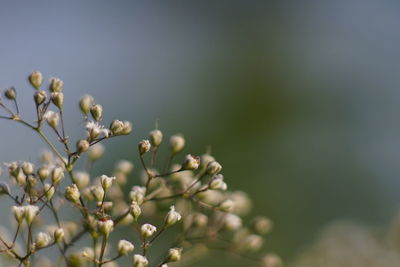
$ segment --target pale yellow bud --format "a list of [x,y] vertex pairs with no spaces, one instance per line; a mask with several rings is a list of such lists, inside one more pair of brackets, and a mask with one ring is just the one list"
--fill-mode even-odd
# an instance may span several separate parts
[[98,104],[94,105],[93,104],[90,108],[90,112],[93,118],[97,121],[98,121],[102,118],[103,110],[102,106]]
[[132,260],[133,267],[144,267],[148,266],[148,261],[146,257],[138,254],[135,254],[133,257],[133,262]]
[[39,232],[36,237],[35,240],[35,245],[37,248],[41,248],[45,247],[50,244],[51,240],[51,238],[47,233]]
[[184,160],[182,164],[182,169],[185,170],[196,170],[199,166],[200,162],[200,158],[198,157],[193,157],[193,156],[189,154],[187,155],[186,155]]
[[57,78],[51,78],[50,81],[50,92],[61,92],[63,88],[63,81],[61,79]]
[[47,94],[46,92],[42,90],[39,90],[35,92],[34,97],[35,104],[38,106],[42,104],[46,99],[47,98]]
[[92,96],[88,95],[85,95],[80,99],[79,104],[80,108],[84,115],[87,115],[89,113],[90,109],[90,108],[93,104],[94,100]]
[[80,193],[78,188],[76,184],[72,184],[72,185],[66,187],[65,191],[65,195],[66,199],[76,204],[80,203]]
[[145,153],[149,152],[151,147],[151,145],[149,141],[147,140],[143,140],[139,142],[138,147],[139,152],[142,156]]
[[161,143],[163,138],[163,135],[161,131],[159,130],[154,130],[149,133],[149,139],[151,143],[154,147],[158,147]]
[[172,153],[177,153],[181,151],[184,148],[185,144],[185,140],[183,136],[181,135],[174,135],[170,137],[170,146]]
[[169,248],[168,255],[166,261],[167,262],[175,262],[180,260],[181,258],[182,249],[180,248],[171,248],[170,250]]
[[43,80],[43,77],[41,72],[35,71],[30,74],[28,79],[29,79],[30,84],[36,89],[39,89],[42,84]]

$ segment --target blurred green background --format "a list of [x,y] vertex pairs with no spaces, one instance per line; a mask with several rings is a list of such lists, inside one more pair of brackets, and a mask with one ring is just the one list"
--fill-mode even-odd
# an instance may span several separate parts
[[[321,227],[336,219],[345,218],[380,227],[386,224],[399,208],[400,105],[399,46],[400,2],[367,0],[311,1],[102,1],[0,1],[0,87],[15,86],[28,117],[32,107],[30,89],[25,78],[32,70],[41,70],[46,77],[56,76],[64,79],[66,103],[76,103],[81,95],[88,93],[104,106],[106,122],[116,118],[131,120],[134,124],[133,136],[108,141],[108,153],[98,172],[108,172],[116,159],[136,159],[135,146],[154,127],[156,119],[165,135],[184,133],[188,144],[186,151],[195,154],[204,153],[206,145],[211,145],[213,153],[224,166],[224,174],[231,189],[241,189],[248,192],[254,200],[254,213],[267,215],[275,222],[275,229],[266,241],[266,250],[278,253],[288,262],[316,238]],[[18,126],[0,121],[0,158],[1,162],[21,159],[35,160],[38,149],[45,147],[40,140]],[[67,128],[70,132],[78,127],[79,113],[75,105],[67,106]],[[200,262],[197,266],[217,266],[215,260]],[[69,134],[74,138],[81,136],[82,131]]]

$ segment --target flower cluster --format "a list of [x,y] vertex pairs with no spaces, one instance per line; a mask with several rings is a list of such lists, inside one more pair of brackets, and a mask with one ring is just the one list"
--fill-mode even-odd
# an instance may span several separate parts
[[[18,106],[17,92],[14,88],[6,89],[0,100],[0,109],[5,112],[0,118],[16,122],[29,128],[48,144],[50,151],[43,154],[40,162],[36,165],[30,162],[11,162],[6,164],[9,180],[0,184],[0,194],[7,196],[13,202],[11,209],[16,228],[12,238],[0,235],[0,253],[12,262],[27,266],[34,264],[41,266],[52,265],[48,260],[33,256],[39,251],[55,246],[59,254],[58,264],[63,262],[68,266],[85,266],[91,264],[95,266],[115,266],[127,256],[132,266],[164,266],[177,261],[183,266],[214,250],[228,254],[241,255],[245,259],[261,266],[276,267],[283,265],[279,257],[271,253],[259,257],[264,241],[264,235],[270,232],[273,223],[266,217],[256,217],[246,225],[241,218],[249,213],[251,206],[250,198],[243,191],[230,191],[222,173],[222,166],[209,152],[199,156],[182,154],[186,144],[185,138],[179,134],[170,137],[166,148],[169,154],[167,161],[161,161],[158,153],[164,142],[163,133],[158,129],[150,131],[149,136],[138,143],[137,150],[142,170],[134,171],[133,162],[125,160],[118,162],[114,170],[97,178],[93,176],[93,169],[97,160],[103,156],[105,149],[102,142],[111,138],[131,134],[133,127],[129,121],[114,120],[107,127],[103,123],[103,107],[90,96],[83,96],[78,104],[85,121],[85,136],[73,143],[69,139],[64,123],[64,108],[63,81],[57,78],[51,78],[47,90],[43,89],[43,75],[39,72],[33,72],[29,77],[29,81],[34,90],[33,96],[36,118],[33,124],[23,119]],[[173,242],[169,246],[159,240],[169,231],[175,232]],[[118,229],[124,229],[124,240],[114,240],[113,234]],[[52,142],[43,130],[46,125],[55,136],[57,142]],[[165,245],[165,250],[153,252],[156,241]],[[142,183],[133,186],[130,177],[136,175]],[[112,246],[117,250],[113,256]],[[132,186],[127,193],[126,186]],[[51,216],[45,216],[47,210]]]

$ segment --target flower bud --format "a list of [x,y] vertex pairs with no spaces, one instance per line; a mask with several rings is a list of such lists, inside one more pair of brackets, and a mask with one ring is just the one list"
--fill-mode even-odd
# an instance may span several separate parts
[[146,257],[138,254],[135,254],[133,257],[133,267],[144,267],[148,266],[148,261]]
[[62,179],[63,179],[64,175],[63,169],[60,167],[55,167],[52,171],[51,176],[52,174],[51,180],[52,178],[52,183],[55,185],[59,184]]
[[15,218],[19,225],[20,224],[21,224],[25,216],[25,208],[22,206],[13,206],[12,209],[13,214]]
[[118,243],[118,251],[119,255],[126,255],[134,250],[134,245],[130,242],[126,240],[120,240]]
[[138,147],[140,155],[144,155],[142,154],[149,152],[151,147],[151,145],[149,141],[147,140],[143,140],[139,142]]
[[17,173],[17,175],[15,177],[16,180],[19,186],[20,184],[21,186],[26,184],[26,176],[23,171],[22,168],[18,168]]
[[50,92],[61,92],[63,88],[63,81],[61,79],[57,78],[51,78],[50,81]]
[[56,128],[58,126],[59,122],[59,114],[53,111],[49,110],[50,111],[47,111],[43,117],[52,128]]
[[157,230],[158,229],[154,226],[150,224],[143,224],[140,229],[141,231],[142,236],[145,238],[152,236]]
[[109,177],[105,175],[102,175],[100,179],[101,180],[101,184],[105,192],[109,190],[111,188],[112,184],[115,179],[115,177]]
[[39,211],[39,208],[36,206],[30,205],[28,205],[24,207],[24,215],[25,219],[29,226],[33,221],[33,220]]
[[9,194],[10,190],[8,184],[3,182],[0,182],[0,195],[5,194]]
[[225,191],[227,189],[227,185],[223,180],[223,176],[221,174],[217,174],[219,175],[214,176],[212,180],[209,183],[209,188],[213,190],[221,190]]
[[207,166],[207,170],[206,168],[207,174],[213,175],[218,173],[222,170],[222,166],[216,161],[211,161]]
[[259,217],[254,218],[253,222],[252,220],[251,228],[255,233],[263,235],[264,234],[266,234],[272,230],[273,224],[270,219],[267,218],[263,216],[259,216]]
[[36,105],[38,106],[42,104],[46,99],[47,98],[47,94],[46,92],[42,90],[39,90],[34,93],[34,100]]
[[199,166],[200,162],[200,158],[198,157],[193,157],[193,156],[189,154],[187,155],[186,155],[184,160],[182,164],[182,169],[185,170],[196,170]]
[[110,219],[102,219],[98,221],[97,224],[99,232],[106,236],[107,236],[112,232],[114,228],[114,224],[112,220]]
[[89,149],[90,145],[88,141],[84,139],[80,140],[79,140],[76,145],[77,150],[79,154],[80,154],[87,151]]
[[181,135],[174,135],[170,137],[170,145],[172,153],[177,153],[181,151],[184,148],[185,144],[185,140],[183,136]]
[[73,173],[74,181],[75,183],[78,187],[80,189],[84,188],[89,185],[90,180],[90,176],[89,173],[82,171],[78,171]]
[[11,87],[12,88],[8,88],[5,92],[5,97],[10,100],[15,100],[17,95],[16,92],[15,88]]
[[43,181],[50,175],[50,171],[48,167],[47,166],[43,166],[38,169],[37,173],[40,179]]
[[263,267],[282,267],[283,265],[281,258],[275,254],[271,253],[267,253],[261,260],[262,264]]
[[122,132],[124,128],[124,123],[122,121],[118,120],[115,120],[111,123],[110,128],[110,129],[113,135],[120,135]]
[[58,228],[54,230],[53,237],[56,243],[57,242],[61,242],[63,240],[65,233],[63,229],[62,228]]
[[102,117],[103,109],[101,105],[97,104],[96,105],[92,105],[90,108],[90,112],[93,118],[97,121],[99,121]]
[[22,166],[22,169],[25,175],[29,175],[33,173],[34,171],[34,165],[32,163],[28,162],[23,162],[21,168]]
[[130,192],[130,199],[135,202],[139,205],[141,205],[143,203],[145,194],[146,192],[146,187],[134,186]]
[[131,204],[130,209],[130,213],[133,217],[136,222],[141,213],[141,209],[137,202],[133,201]]
[[180,248],[173,248],[169,249],[168,255],[166,261],[164,262],[175,262],[180,260],[181,258],[182,249]]
[[45,197],[46,195],[47,200],[50,200],[53,196],[55,192],[55,189],[53,185],[47,183],[43,186]]
[[39,89],[42,84],[43,80],[43,77],[41,72],[35,71],[30,74],[28,79],[29,79],[30,84],[36,89]]
[[133,127],[132,123],[128,121],[124,121],[123,124],[123,129],[121,133],[123,135],[129,135],[132,131]]
[[258,251],[262,246],[264,242],[263,238],[261,236],[253,234],[250,234],[245,238],[240,241],[241,243],[240,245],[243,249],[251,251]]
[[120,172],[126,175],[130,174],[133,170],[134,166],[130,161],[124,160],[120,160],[122,161],[119,161],[116,167],[116,172]]
[[149,133],[149,139],[151,143],[154,147],[158,147],[161,143],[163,138],[163,135],[161,131],[159,130],[154,130]]
[[103,188],[99,186],[94,186],[92,187],[91,188],[91,192],[94,198],[98,201],[102,201],[105,193]]
[[88,95],[86,95],[82,97],[79,102],[79,106],[83,114],[86,115],[89,113],[90,109],[90,108],[93,104],[94,100],[92,96]]
[[234,202],[232,200],[228,199],[227,199],[223,201],[219,204],[218,209],[225,212],[229,212],[233,210],[234,208]]
[[95,161],[102,157],[104,153],[105,149],[103,145],[99,143],[97,143],[89,148],[88,152],[88,156],[91,161]]
[[83,250],[81,256],[82,254],[82,257],[90,259],[94,259],[94,252],[93,248],[89,247],[85,247]]
[[35,240],[35,245],[37,248],[41,248],[45,247],[50,244],[51,238],[47,233],[39,232],[36,237]]
[[175,210],[175,206],[171,206],[170,209],[170,210],[167,214],[165,220],[165,225],[168,226],[172,225],[181,220],[181,215],[177,212]]
[[229,231],[233,231],[237,230],[242,227],[242,221],[240,217],[234,214],[226,214],[224,218],[224,220],[223,225],[225,229]]
[[63,106],[64,100],[64,96],[62,92],[55,92],[51,93],[51,99],[54,105],[58,107],[61,110]]
[[78,188],[75,183],[71,185],[66,187],[65,191],[65,195],[66,199],[76,204],[80,203],[80,193]]

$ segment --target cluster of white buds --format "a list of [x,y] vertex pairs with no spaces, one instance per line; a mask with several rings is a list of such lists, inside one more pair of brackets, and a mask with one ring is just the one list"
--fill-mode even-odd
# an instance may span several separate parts
[[[5,111],[6,116],[0,117],[22,124],[35,132],[48,145],[50,152],[43,153],[40,163],[17,161],[6,164],[10,182],[0,182],[0,195],[7,198],[14,203],[11,209],[16,231],[13,238],[3,238],[0,230],[0,256],[4,255],[13,260],[12,265],[46,266],[52,263],[35,256],[36,252],[58,246],[59,257],[56,262],[68,266],[115,266],[127,256],[134,267],[158,266],[163,267],[178,261],[183,265],[215,247],[226,247],[229,252],[245,256],[249,253],[259,253],[264,243],[264,235],[271,231],[272,223],[268,218],[260,216],[248,221],[243,218],[250,212],[251,204],[248,195],[240,191],[229,191],[227,182],[222,173],[222,166],[211,154],[210,149],[200,157],[188,153],[180,155],[186,147],[186,141],[182,134],[175,134],[166,139],[170,142],[163,142],[164,133],[156,127],[134,147],[129,140],[126,147],[139,153],[141,168],[137,169],[130,160],[119,160],[108,175],[97,176],[99,163],[105,152],[104,140],[132,133],[132,122],[116,119],[107,123],[103,122],[104,110],[102,105],[96,102],[92,96],[86,95],[79,100],[79,108],[83,115],[83,135],[76,140],[71,140],[64,123],[65,107],[69,107],[64,101],[64,82],[58,78],[51,78],[45,89],[43,75],[39,72],[33,72],[27,80],[34,89],[33,96],[35,117],[32,123],[24,119],[24,112],[18,110],[17,90],[11,87],[4,91],[4,98],[0,100],[0,112]],[[274,254],[269,253],[257,263],[267,267],[278,267],[283,262]],[[173,229],[177,230],[175,244],[169,247],[159,241]],[[134,240],[142,251],[129,256],[135,248],[133,242],[127,240]],[[123,229],[123,240],[116,239],[117,231]],[[159,259],[152,254],[155,249],[160,249],[154,254],[164,255]],[[52,224],[46,223],[51,215]],[[9,245],[7,240],[14,240]],[[11,107],[6,106],[9,100]],[[165,161],[159,160],[165,156]]]

